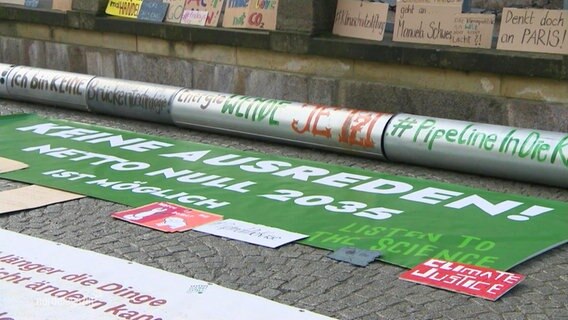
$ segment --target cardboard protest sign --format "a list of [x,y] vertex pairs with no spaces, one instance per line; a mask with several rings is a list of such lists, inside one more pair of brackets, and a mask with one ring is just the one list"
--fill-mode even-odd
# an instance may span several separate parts
[[130,18],[137,18],[140,8],[142,4],[142,0],[109,0],[107,7],[105,11],[106,14],[116,16]]
[[416,266],[412,269],[401,274],[400,279],[460,293],[495,301],[519,283],[525,278],[523,275],[486,268],[434,259],[429,260]]
[[252,29],[276,30],[277,17],[277,13],[279,0],[265,0],[261,1],[258,0],[254,1],[249,1],[249,4],[246,16],[246,27]]
[[220,220],[223,218],[222,216],[165,202],[159,202],[132,209],[114,213],[112,217],[136,224],[159,230],[165,232],[181,232],[186,231],[198,226]]
[[0,4],[4,4],[19,5],[25,5],[26,0],[0,0]]
[[206,22],[206,26],[217,27],[219,23],[220,18],[225,0],[210,0],[207,2],[207,6],[208,16]]
[[28,165],[22,162],[0,157],[0,173],[4,173],[8,172],[13,171],[24,169],[28,167]]
[[196,228],[193,230],[223,237],[238,240],[271,248],[275,248],[294,241],[308,237],[307,235],[291,232],[277,228],[273,228],[261,225],[230,219],[221,221],[203,225]]
[[358,38],[379,41],[383,40],[385,28],[387,20],[388,8],[388,4],[375,2],[365,2],[358,0],[339,0],[336,11],[333,29],[333,34],[342,36]]
[[329,318],[304,310],[277,303],[264,298],[222,287],[214,284],[108,256],[0,229],[0,269],[2,273],[0,279],[0,291],[2,295],[0,302],[0,316],[2,320],[19,319],[75,319],[96,320],[129,319],[150,320],[173,319],[241,319],[258,320],[270,318],[274,320],[297,319],[301,320]]
[[63,11],[67,11],[72,9],[72,0],[51,0],[53,1],[52,5],[52,9],[57,10]]
[[25,0],[24,6],[29,8],[48,9],[52,9],[52,8],[54,5],[54,0]]
[[184,10],[199,10],[206,11],[207,7],[207,1],[201,0],[185,0],[185,5]]
[[454,25],[451,43],[456,46],[460,47],[483,48],[491,48],[495,21],[495,15],[489,14],[469,14],[458,14],[454,16]]
[[223,19],[222,26],[226,28],[247,28],[247,16],[249,4],[249,0],[227,0]]
[[278,0],[251,1],[245,0],[227,0],[227,4],[225,10],[223,22],[223,27],[230,28],[245,28],[256,29],[275,30],[276,26],[278,5]]
[[[223,6],[224,0],[210,0],[206,1],[200,0],[186,0],[184,12],[185,22],[183,23],[189,24],[211,26],[216,27],[218,23],[221,13]],[[196,11],[199,13],[188,13],[188,11]],[[206,15],[204,20],[203,15]]]
[[[308,235],[301,243],[332,250],[347,246],[382,252],[380,260],[402,266],[413,267],[428,258],[433,258],[505,270],[542,252],[568,241],[568,203],[496,192],[440,182],[390,175],[368,170],[218,147],[84,124],[43,118],[32,115],[0,116],[0,156],[28,163],[29,169],[0,174],[1,178],[33,183],[82,194],[135,207],[158,201],[187,206],[233,219],[254,223]],[[568,137],[553,152],[563,159],[568,158]],[[281,115],[289,113],[285,103],[274,112],[272,126],[278,126]]]
[[37,208],[57,203],[83,198],[83,195],[75,194],[53,189],[35,185],[14,189],[0,192],[0,214]]
[[163,0],[143,0],[143,1],[138,14],[137,19],[146,21],[161,22],[164,20],[169,4],[161,1]]
[[454,15],[461,13],[461,6],[451,6],[431,5],[420,3],[401,4],[400,1],[397,3],[393,36],[393,41],[429,44],[448,45],[452,45],[452,37],[454,26]]
[[39,6],[39,0],[25,0],[24,5],[25,7],[32,8],[38,8]]
[[507,50],[548,53],[564,54],[568,54],[568,14],[568,10],[525,9],[508,8],[504,8],[500,28],[500,32],[497,43],[497,49],[502,50]]
[[183,13],[185,5],[185,0],[164,0],[164,3],[168,3],[169,4],[164,21],[167,22],[176,23],[180,23]]
[[194,25],[205,26],[208,14],[208,12],[207,11],[203,11],[188,9],[186,9],[183,14],[181,21],[182,24],[187,24]]

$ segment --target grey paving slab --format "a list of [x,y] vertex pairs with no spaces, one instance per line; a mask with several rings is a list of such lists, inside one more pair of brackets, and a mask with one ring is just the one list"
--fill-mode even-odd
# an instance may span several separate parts
[[[112,219],[108,216],[115,211],[124,210],[126,206],[89,198],[69,202],[32,210],[0,215],[0,227],[25,234],[125,259],[254,294],[279,302],[306,309],[340,319],[568,319],[568,245],[561,246],[515,267],[512,271],[527,275],[527,279],[497,302],[491,302],[397,280],[402,268],[382,263],[373,263],[364,269],[327,258],[328,251],[295,244],[288,245],[275,250],[220,238],[192,231],[179,234],[166,234]],[[8,101],[0,101],[0,115],[31,111],[43,116],[65,119],[222,146],[356,167],[395,174],[460,184],[491,190],[568,201],[568,191],[561,189],[379,161],[267,143],[165,126]],[[24,184],[0,179],[0,190],[12,189]]]

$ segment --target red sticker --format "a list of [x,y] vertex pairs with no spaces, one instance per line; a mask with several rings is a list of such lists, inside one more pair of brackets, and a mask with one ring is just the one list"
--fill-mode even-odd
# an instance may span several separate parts
[[501,271],[493,269],[435,259],[431,259],[418,265],[412,269],[401,274],[400,279],[435,287],[482,298],[494,301],[498,299],[504,294],[524,279],[523,275]]
[[222,220],[222,216],[214,214],[169,203],[162,202],[158,202],[140,207],[112,214],[113,217],[136,224],[167,232],[177,232],[186,231],[199,226],[215,221]]

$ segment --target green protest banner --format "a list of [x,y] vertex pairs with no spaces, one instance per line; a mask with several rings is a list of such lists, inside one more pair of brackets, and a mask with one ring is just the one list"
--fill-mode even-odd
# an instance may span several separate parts
[[505,270],[537,254],[566,242],[568,238],[568,203],[493,192],[456,185],[389,175],[366,170],[229,149],[71,122],[43,118],[33,115],[0,116],[0,156],[27,163],[30,168],[0,175],[0,177],[57,188],[131,206],[138,206],[157,201],[166,201],[241,220],[311,235],[301,243],[333,250],[348,246],[382,251],[381,260],[401,266],[412,267],[430,258],[447,260]]

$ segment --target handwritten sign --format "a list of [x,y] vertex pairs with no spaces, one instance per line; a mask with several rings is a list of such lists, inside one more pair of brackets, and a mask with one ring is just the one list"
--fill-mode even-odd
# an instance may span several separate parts
[[202,0],[185,0],[185,6],[184,10],[192,9],[195,10],[206,10],[207,5],[206,1]]
[[[24,5],[25,7],[32,8],[47,9],[51,9],[56,4],[53,2],[58,0],[25,0]],[[58,7],[53,9],[58,9],[59,11]],[[70,10],[70,6],[69,4],[69,8]],[[66,0],[61,0],[64,1]]]
[[185,9],[181,21],[182,24],[187,24],[194,25],[205,26],[208,14],[208,12],[206,11],[202,11],[189,9]]
[[25,7],[32,8],[38,8],[39,4],[39,0],[25,0],[25,4],[24,2]]
[[206,22],[206,26],[210,26],[214,27],[218,26],[221,14],[223,8],[224,0],[210,0],[207,2],[207,6],[208,16]]
[[338,2],[333,30],[333,34],[344,36],[371,40],[382,41],[387,20],[388,8],[388,4],[375,2],[365,2],[357,0],[339,0]]
[[[207,1],[199,0],[186,0],[185,5],[184,13],[187,11],[192,10],[201,12],[196,17],[195,14],[191,14],[191,21],[185,23],[192,24],[210,26],[217,27],[221,13],[221,11],[223,6],[224,0],[211,0]],[[202,12],[205,12],[206,14],[205,20],[202,24]]]
[[184,10],[185,4],[185,0],[164,0],[164,2],[169,4],[169,6],[165,17],[165,21],[167,22],[176,23],[180,23]]
[[429,44],[448,45],[452,45],[452,39],[454,24],[454,15],[461,13],[461,6],[446,6],[422,4],[398,4],[396,10],[395,23],[393,37],[393,41]]
[[459,14],[454,16],[454,27],[451,41],[453,45],[461,47],[482,48],[491,48],[493,32],[495,21],[495,15],[485,14]]
[[222,26],[226,28],[246,28],[247,26],[246,20],[249,4],[249,0],[227,0]]
[[278,5],[278,0],[252,0],[254,1],[249,1],[249,5],[247,13],[247,19],[246,24],[247,28],[254,29],[276,30],[277,13]]
[[207,224],[194,228],[194,230],[210,234],[237,240],[268,247],[275,248],[283,245],[309,236],[302,234],[257,224],[250,223],[232,219],[228,219]]
[[497,49],[502,50],[508,50],[549,53],[568,54],[568,21],[568,10],[523,9],[508,8],[504,8],[502,16],[500,31],[497,44]]
[[137,19],[141,20],[158,22],[162,22],[164,19],[169,5],[168,3],[164,3],[160,0],[143,0]]
[[402,274],[399,279],[435,287],[482,298],[494,301],[498,299],[524,279],[523,275],[500,271],[493,269],[435,259],[431,259]]
[[257,29],[276,30],[276,25],[278,4],[278,0],[228,0],[223,21],[223,27],[232,28],[244,28]]
[[142,4],[142,0],[109,0],[105,13],[109,15],[124,17],[129,18],[137,18],[140,8]]

